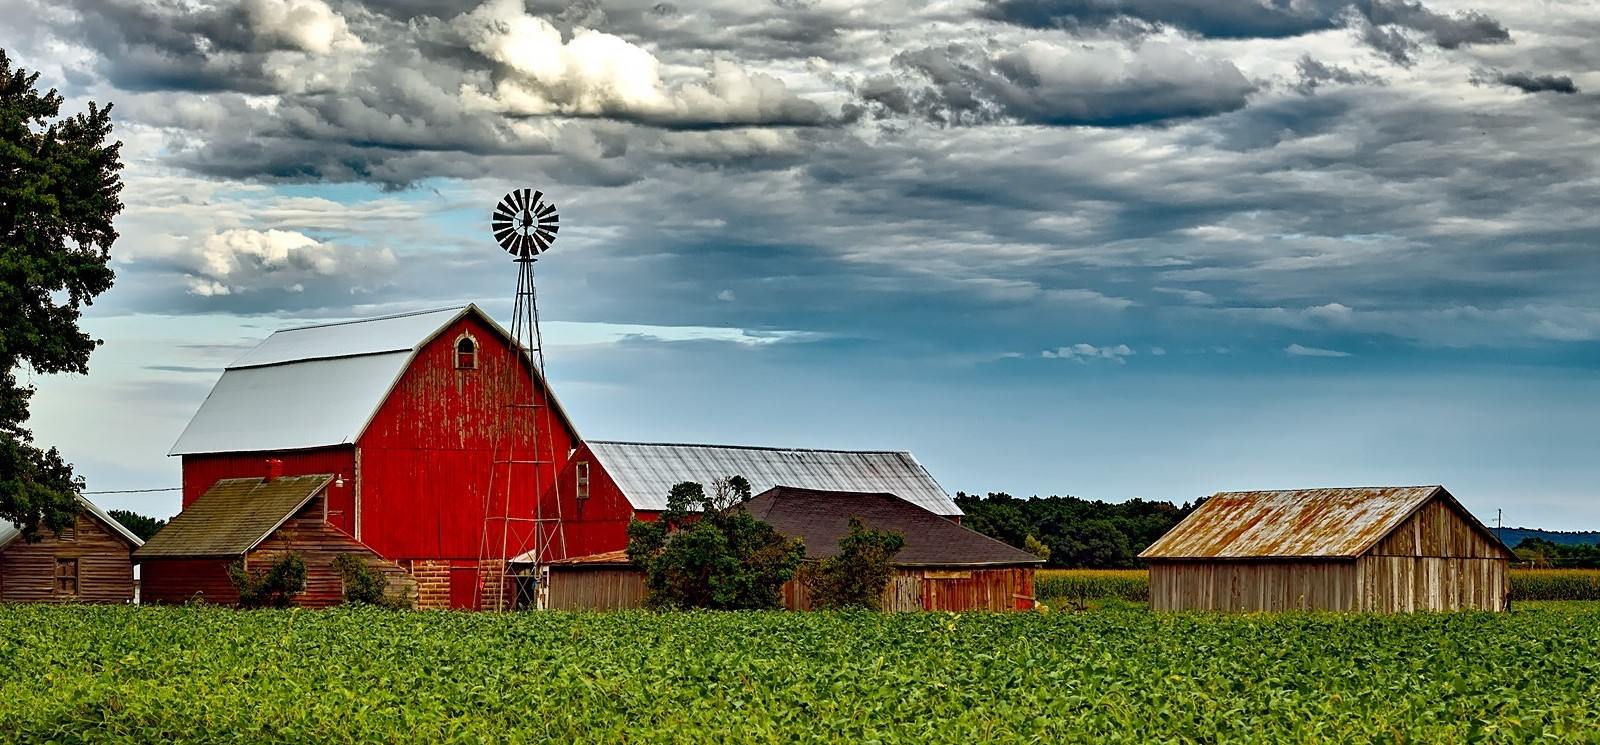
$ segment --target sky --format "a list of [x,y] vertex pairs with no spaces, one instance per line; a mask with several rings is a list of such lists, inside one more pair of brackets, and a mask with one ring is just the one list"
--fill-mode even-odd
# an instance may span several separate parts
[[[512,187],[542,188],[559,207],[563,232],[538,267],[550,381],[586,438],[911,450],[948,491],[1187,501],[1219,490],[1442,483],[1488,524],[1600,530],[1600,44],[1600,5],[1522,0],[883,0],[704,0],[699,2],[248,0],[244,3],[0,0],[0,48],[67,98],[69,111],[110,101],[126,164],[113,287],[86,312],[85,326],[104,340],[85,376],[40,376],[31,425],[41,443],[59,447],[95,491],[176,487],[180,463],[165,455],[226,364],[278,327],[475,302],[506,319],[516,273],[487,230],[491,206]],[[96,496],[102,505],[164,516],[178,510],[176,492]]]

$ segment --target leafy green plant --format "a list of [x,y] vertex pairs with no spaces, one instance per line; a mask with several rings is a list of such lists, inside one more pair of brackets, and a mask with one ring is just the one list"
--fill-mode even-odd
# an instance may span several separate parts
[[884,591],[894,574],[893,558],[905,545],[904,537],[899,533],[866,528],[858,518],[850,517],[849,523],[850,532],[839,540],[840,553],[816,562],[803,573],[814,607],[820,609],[856,608],[877,609],[882,608]]
[[341,554],[332,563],[333,568],[341,577],[346,603],[362,604],[385,608],[398,609],[411,608],[410,597],[389,594],[387,590],[388,578],[359,557],[352,554]]
[[242,560],[229,565],[228,574],[239,595],[239,606],[246,608],[285,608],[292,604],[294,596],[304,591],[306,582],[306,568],[302,559],[295,553],[289,552],[281,555],[265,570],[248,570]]
[[1110,598],[1142,602],[1149,600],[1149,584],[1147,571],[1143,570],[1041,570],[1035,573],[1034,588],[1036,598],[1057,599],[1063,607],[1086,608],[1089,600]]
[[653,523],[634,519],[629,526],[628,558],[645,571],[647,588],[646,605],[653,608],[755,609],[781,607],[780,587],[793,577],[804,557],[803,543],[780,536],[772,527],[739,508],[751,496],[748,481],[736,475],[715,483],[710,495],[696,482],[679,483],[669,492],[667,508]]

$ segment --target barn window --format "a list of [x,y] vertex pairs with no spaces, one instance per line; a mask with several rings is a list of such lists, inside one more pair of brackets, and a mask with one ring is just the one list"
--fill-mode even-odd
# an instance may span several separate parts
[[455,348],[455,368],[460,369],[477,369],[477,343],[471,336],[462,336],[457,342]]
[[76,597],[78,593],[78,558],[58,558],[56,563],[55,580],[55,591],[58,596]]
[[586,500],[590,495],[590,478],[589,463],[586,461],[578,461],[575,466],[576,480],[576,498],[579,500]]

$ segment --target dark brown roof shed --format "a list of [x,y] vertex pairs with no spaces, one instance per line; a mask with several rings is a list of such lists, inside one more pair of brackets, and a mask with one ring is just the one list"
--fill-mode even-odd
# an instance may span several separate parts
[[896,557],[896,566],[1017,566],[1041,564],[1042,559],[959,525],[948,519],[891,494],[817,490],[777,486],[760,494],[745,504],[745,509],[786,536],[802,539],[806,546],[808,558],[818,559],[838,555],[840,539],[848,534],[850,517],[859,518],[867,527],[901,533],[906,544]]

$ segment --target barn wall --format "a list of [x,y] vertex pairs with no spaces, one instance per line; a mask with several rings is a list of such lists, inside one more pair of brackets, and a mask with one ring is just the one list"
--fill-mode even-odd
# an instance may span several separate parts
[[[1033,568],[941,568],[899,567],[884,594],[882,611],[1005,611],[1033,608]],[[604,610],[642,607],[647,593],[643,571],[629,567],[550,566],[549,608],[563,610]],[[791,610],[812,610],[811,597],[803,581],[796,579],[785,583],[780,590],[783,606]]]
[[1155,610],[1275,611],[1296,609],[1345,611],[1356,608],[1356,563],[1348,560],[1248,561],[1155,561],[1150,564],[1150,586],[1151,606]]
[[[72,530],[58,537],[46,529],[38,542],[29,543],[18,537],[0,552],[0,602],[57,602],[128,603],[133,600],[132,546],[121,536],[89,514],[79,514]],[[76,595],[57,594],[55,576],[57,559],[77,558],[78,590]]]
[[207,603],[222,605],[235,605],[238,600],[238,595],[227,573],[227,569],[233,558],[165,559],[145,558],[140,561],[141,604],[181,604],[197,597]]
[[[535,386],[510,346],[480,320],[470,316],[459,321],[422,348],[360,439],[362,513],[361,540],[389,560],[422,559],[478,560],[485,537],[485,495],[493,500],[488,514],[504,514],[504,480],[511,477],[518,488],[511,500],[509,514],[531,518],[535,515],[536,495],[546,492],[574,444],[553,409],[537,408],[540,443],[537,458],[525,448],[514,458],[556,462],[495,467],[495,447],[511,438],[527,443],[533,431],[509,404],[528,402]],[[454,364],[454,346],[461,333],[469,333],[479,341],[478,369],[456,370]],[[512,522],[508,543],[513,556],[532,547],[532,522]],[[490,530],[492,553],[499,553],[498,526]],[[548,403],[541,389],[534,401],[542,406]],[[547,501],[545,515],[553,516],[556,505]],[[491,477],[497,486],[490,496]]]
[[1378,612],[1399,612],[1476,610],[1497,611],[1504,610],[1507,593],[1507,562],[1501,559],[1388,556],[1365,556],[1357,560],[1357,587],[1359,609]]
[[[633,508],[611,476],[593,455],[585,443],[579,447],[560,473],[559,489],[562,506],[561,513],[565,518],[563,530],[566,547],[564,558],[596,554],[625,549],[627,541],[627,525],[635,515]],[[590,497],[585,500],[577,500],[576,465],[580,462],[590,463]],[[656,513],[639,513],[640,519],[655,519]]]
[[639,570],[628,567],[592,567],[552,566],[549,575],[547,607],[556,610],[616,610],[642,607],[646,593],[645,575]]
[[1449,502],[1437,497],[1426,504],[1369,551],[1367,555],[1490,558],[1507,558],[1504,551],[1474,526]]
[[346,478],[343,488],[331,482],[327,488],[329,495],[329,522],[347,533],[354,533],[356,472],[353,447],[348,446],[290,451],[188,455],[182,456],[183,484],[182,505],[185,509],[222,478],[263,478],[267,476],[267,461],[274,458],[282,461],[282,476],[322,474],[342,475]]
[[369,567],[385,574],[389,580],[388,592],[398,597],[415,598],[417,584],[401,566],[385,560],[351,537],[323,522],[323,497],[319,494],[246,556],[246,566],[252,570],[264,569],[286,553],[296,553],[306,566],[306,589],[295,597],[295,605],[310,608],[330,607],[344,603],[343,580],[332,563],[341,555],[349,554],[361,557]]

